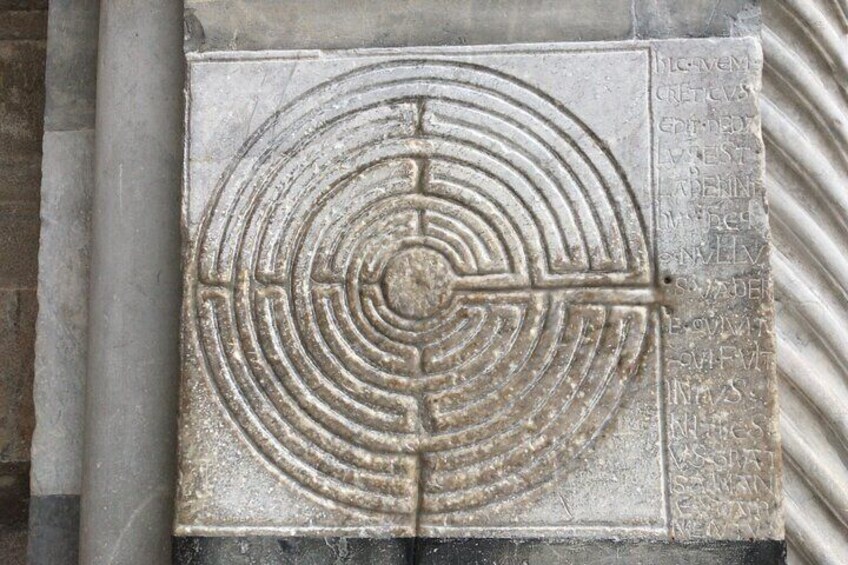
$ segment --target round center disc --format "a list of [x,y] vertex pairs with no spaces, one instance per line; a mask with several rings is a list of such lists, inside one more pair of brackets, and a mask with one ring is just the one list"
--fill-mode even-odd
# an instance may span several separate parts
[[402,251],[390,259],[383,274],[382,285],[384,296],[389,307],[398,314],[407,318],[420,319],[432,316],[449,303],[454,275],[452,268],[446,259],[439,253],[427,248],[413,248]]

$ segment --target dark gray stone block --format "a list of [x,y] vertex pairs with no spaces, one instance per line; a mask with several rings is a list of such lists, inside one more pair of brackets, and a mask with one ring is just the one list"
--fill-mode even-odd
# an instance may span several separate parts
[[[34,290],[0,290],[0,462],[13,462],[28,461],[30,452],[29,445],[34,423],[32,395],[34,329],[37,305]],[[26,473],[28,485],[29,466],[27,465]],[[0,214],[0,223],[4,220]]]
[[[0,463],[0,527],[13,528],[25,527],[27,523],[27,510],[29,495],[29,462],[14,462],[12,463]],[[4,427],[0,422],[0,428]]]
[[79,542],[79,519],[80,499],[79,495],[52,495],[48,496],[32,496],[29,505],[29,543],[27,551],[30,565],[74,565],[78,564]]
[[784,565],[785,548],[782,541],[723,541],[692,543],[638,542],[604,540],[598,541],[582,541],[570,540],[560,541],[485,539],[465,539],[461,540],[423,540],[420,544],[414,563],[422,565],[464,565],[471,563],[478,565],[707,565]]
[[35,288],[37,273],[37,255],[39,235],[39,214],[36,205],[22,203],[6,204],[0,203],[0,288]]
[[10,527],[0,526],[0,555],[2,557],[4,565],[26,565],[26,557],[27,531],[26,527]]
[[287,538],[255,537],[247,538],[188,537],[174,539],[174,565],[247,565],[272,563],[282,565],[320,565],[331,563],[338,565],[555,565],[724,565],[783,565],[785,561],[785,543],[778,541],[721,541],[691,544],[602,540],[593,541],[518,539],[447,539]]
[[381,539],[355,538],[286,538],[260,537],[177,537],[174,542],[174,563],[178,565],[243,565],[266,564],[291,565],[358,564],[385,565],[414,563],[415,540],[407,538]]
[[46,39],[47,25],[47,12],[44,10],[28,11],[0,11],[0,40],[41,40]]
[[0,91],[0,168],[5,169],[15,166],[21,160],[40,154],[44,106],[44,79],[45,47],[42,41],[0,41],[0,77],[4,77]]
[[98,2],[94,0],[55,0],[51,3],[50,36],[47,52],[45,127],[46,131],[62,131],[94,127],[96,87],[96,60],[98,29]]
[[0,168],[4,172],[0,177],[0,202],[7,201],[26,202],[37,202],[39,198],[38,188],[40,183],[42,163],[41,155],[34,154],[27,158],[18,159],[13,162],[4,164],[0,161]]
[[[29,493],[28,483],[29,464],[24,461],[14,463],[0,463],[0,562],[4,565],[24,565],[25,560],[27,537],[27,509]],[[6,424],[0,420],[0,430],[6,429]],[[6,358],[0,354],[0,359]]]
[[46,10],[48,6],[48,0],[0,0],[0,10]]

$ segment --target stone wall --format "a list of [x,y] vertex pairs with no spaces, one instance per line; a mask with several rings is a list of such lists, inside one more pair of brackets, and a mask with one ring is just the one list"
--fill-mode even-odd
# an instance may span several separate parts
[[41,165],[41,142],[43,123],[47,1],[43,0],[3,0],[0,4],[0,555],[4,555],[4,563],[17,563],[22,557],[26,537],[25,533],[31,436],[34,424],[32,391],[35,323],[37,310],[36,291]]
[[[762,106],[763,133],[767,151],[767,181],[775,246],[772,257],[777,301],[777,362],[781,385],[782,438],[786,464],[786,523],[791,563],[848,563],[848,472],[845,464],[848,439],[848,319],[846,315],[848,264],[848,204],[845,187],[848,176],[848,97],[845,84],[848,73],[848,8],[844,0],[765,0],[763,42],[765,61]],[[33,451],[33,495],[45,505],[34,507],[33,516],[67,518],[60,526],[36,521],[40,549],[62,548],[49,532],[75,537],[81,475],[82,404],[86,350],[88,223],[93,173],[96,1],[55,0],[51,5],[51,50],[56,71],[48,92],[44,174],[39,329],[35,393],[39,426]],[[186,24],[189,50],[362,46],[377,32],[385,45],[416,44],[428,33],[440,42],[473,43],[544,40],[545,29],[564,29],[559,39],[621,39],[669,36],[723,35],[758,19],[757,1],[610,0],[604,22],[583,17],[598,5],[591,0],[573,0],[569,16],[559,21],[552,9],[536,20],[526,4],[494,1],[524,23],[487,36],[479,11],[444,19],[444,9],[416,11],[415,5],[459,5],[452,2],[358,2],[354,20],[332,0],[290,3],[269,0],[187,1]],[[12,486],[0,492],[3,524],[22,520],[23,501],[31,430],[32,337],[36,313],[35,276],[41,160],[41,88],[46,0],[0,0],[0,75],[2,79],[0,139],[0,225],[0,360],[0,397],[0,480]],[[127,550],[159,541],[168,528],[137,528],[132,519],[168,511],[167,501],[146,507],[147,489],[101,518],[115,527],[103,530],[97,547],[114,554],[121,540]],[[143,22],[128,15],[131,2],[115,2],[114,37],[150,36],[175,21],[172,12],[156,12]],[[114,469],[131,469],[136,461],[131,457],[112,466],[102,482],[91,481],[91,491],[110,496],[108,477],[124,478]],[[131,436],[134,424],[130,416],[102,426],[118,444]],[[169,86],[179,81],[178,71],[161,68],[182,56],[173,51],[173,59],[141,62],[170,76]],[[150,472],[139,482],[133,476],[117,485],[126,492],[157,482]],[[23,534],[0,537],[0,556],[10,556],[10,544],[22,545]],[[135,453],[133,457],[160,458],[169,466],[169,448]],[[246,549],[241,541],[215,549],[223,556]],[[322,42],[320,32],[335,26],[343,31]],[[108,358],[118,363],[133,355],[113,350]],[[147,52],[149,48],[112,43],[112,48]],[[33,563],[59,563],[55,555],[43,554]],[[147,166],[174,171],[162,157]],[[201,549],[191,541],[182,548],[192,556]],[[136,552],[134,562],[150,562],[149,557]],[[103,396],[117,406],[125,398]],[[141,199],[138,203],[146,210],[157,207]],[[174,377],[152,372],[158,380]],[[159,9],[169,2],[149,2]],[[399,39],[384,33],[396,29]]]

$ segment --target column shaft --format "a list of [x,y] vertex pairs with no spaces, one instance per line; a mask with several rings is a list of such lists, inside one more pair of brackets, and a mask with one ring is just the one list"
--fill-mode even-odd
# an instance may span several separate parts
[[95,192],[93,197],[89,340],[81,517],[80,563],[156,564],[169,562],[175,463],[175,431],[177,404],[180,292],[179,219],[182,117],[182,3],[174,0],[105,0],[101,2],[98,62]]

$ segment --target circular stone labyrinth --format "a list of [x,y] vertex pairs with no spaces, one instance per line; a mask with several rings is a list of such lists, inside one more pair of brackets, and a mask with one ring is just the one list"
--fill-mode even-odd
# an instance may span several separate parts
[[539,490],[558,471],[561,475],[608,426],[638,368],[648,342],[649,268],[643,220],[626,179],[601,141],[579,120],[536,88],[494,70],[464,63],[400,60],[358,69],[313,88],[277,112],[252,134],[217,185],[193,242],[188,281],[195,340],[211,383],[245,438],[276,471],[333,508],[368,514],[405,514],[446,524]]

